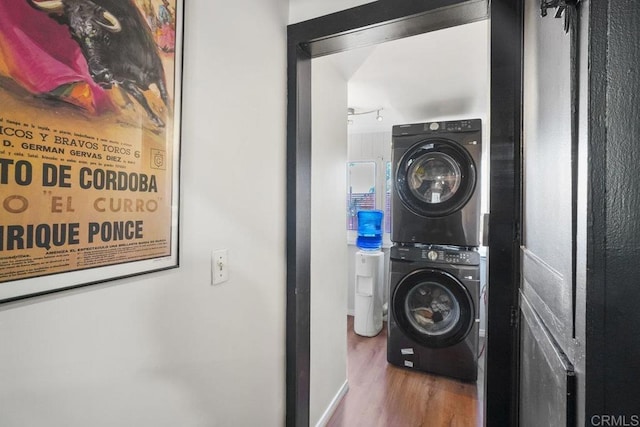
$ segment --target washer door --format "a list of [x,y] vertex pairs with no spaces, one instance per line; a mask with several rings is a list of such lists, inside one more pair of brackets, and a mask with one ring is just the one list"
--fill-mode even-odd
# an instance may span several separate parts
[[429,269],[421,269],[412,272],[404,277],[397,286],[392,297],[392,315],[402,331],[418,343],[431,348],[439,348],[453,345],[465,339],[472,327],[475,317],[475,312],[472,299],[469,293],[462,283],[452,275],[441,270]]
[[396,177],[396,187],[401,200],[412,212],[425,217],[437,217],[449,215],[461,209],[468,201],[472,195],[476,184],[476,169],[475,164],[468,151],[458,144],[452,141],[441,139],[432,139],[419,142],[411,147],[401,159],[398,165]]

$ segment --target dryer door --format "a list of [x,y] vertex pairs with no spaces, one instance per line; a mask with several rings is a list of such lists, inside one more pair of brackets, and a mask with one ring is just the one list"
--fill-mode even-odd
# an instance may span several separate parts
[[400,198],[407,208],[419,215],[427,217],[437,217],[449,215],[461,209],[468,201],[472,195],[476,184],[476,166],[468,151],[460,145],[452,141],[441,139],[432,139],[419,142],[408,149],[399,162],[396,175],[396,187]]
[[475,320],[475,311],[472,298],[470,294],[462,283],[452,275],[442,270],[430,269],[422,269],[411,272],[400,281],[393,294],[391,304],[393,317],[400,329],[415,341],[427,347],[436,348],[451,346],[465,339],[472,327]]

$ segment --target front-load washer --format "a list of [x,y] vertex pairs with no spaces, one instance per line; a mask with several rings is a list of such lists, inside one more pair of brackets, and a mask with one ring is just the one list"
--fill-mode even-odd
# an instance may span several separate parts
[[391,241],[401,243],[419,243],[475,247],[480,245],[481,200],[480,195],[480,168],[482,145],[480,119],[424,123],[392,126],[392,174],[393,180]]
[[450,377],[466,381],[477,380],[478,363],[480,280],[480,256],[476,249],[429,245],[394,245],[390,251],[390,283],[387,344],[387,359],[389,363],[402,367]]

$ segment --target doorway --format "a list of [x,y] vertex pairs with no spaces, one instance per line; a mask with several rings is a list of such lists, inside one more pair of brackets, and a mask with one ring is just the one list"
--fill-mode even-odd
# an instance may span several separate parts
[[[481,141],[483,159],[476,164],[480,184],[477,190],[483,197],[482,212],[488,212],[488,92],[489,86],[488,19],[312,59],[312,199],[311,262],[311,325],[310,418],[312,425],[319,419],[324,422],[335,408],[330,425],[355,425],[368,422],[391,425],[403,418],[409,426],[420,422],[423,412],[431,415],[425,419],[435,423],[436,416],[465,420],[462,425],[477,425],[472,420],[481,419],[484,369],[480,367],[477,381],[464,383],[426,373],[440,368],[414,365],[414,373],[387,363],[386,329],[378,331],[383,325],[379,316],[369,324],[361,311],[355,316],[358,322],[353,326],[356,303],[364,304],[356,295],[357,211],[365,209],[380,209],[384,212],[382,251],[384,265],[375,299],[388,304],[391,237],[391,200],[393,183],[391,168],[392,125],[453,120],[480,119],[483,125]],[[481,296],[479,305],[473,304],[473,317],[481,320],[468,335],[478,342],[474,355],[481,354],[486,330],[486,318]],[[344,186],[344,178],[339,168],[343,167],[345,153],[347,166],[346,190],[338,191],[336,181]],[[347,318],[344,314],[344,276],[338,276],[347,270]],[[482,273],[480,283],[471,287],[472,292],[479,292],[487,284]],[[336,392],[349,386],[343,401],[336,397]],[[346,340],[347,367],[340,361]],[[368,413],[370,418],[353,419],[353,413]],[[482,267],[486,262],[484,246],[479,251]],[[374,338],[360,338],[353,329],[367,336],[378,333]],[[378,409],[371,411],[360,407],[365,403]],[[455,414],[449,413],[450,404],[459,407]],[[449,389],[458,389],[460,394],[446,394]],[[349,250],[345,261],[343,252],[345,244]],[[348,94],[347,101],[339,94],[345,90]],[[458,401],[457,396],[464,396],[464,404]],[[451,368],[460,376],[460,367]],[[348,200],[345,219],[345,193]],[[348,384],[343,383],[346,369]],[[405,381],[414,385],[407,390]],[[335,186],[337,195],[329,194]],[[344,227],[346,221],[347,242]]]
[[[486,1],[440,1],[425,5],[421,2],[380,0],[350,10],[289,26],[288,90],[287,249],[287,426],[303,426],[309,424],[310,293],[311,133],[311,58],[471,22],[487,18],[488,7]],[[491,5],[491,13],[505,18],[492,21],[491,144],[491,193],[498,196],[500,204],[492,205],[489,236],[491,265],[489,275],[496,298],[489,298],[488,350],[486,395],[488,400],[485,410],[487,425],[510,425],[514,415],[512,394],[508,390],[514,390],[514,334],[510,322],[510,313],[515,304],[517,261],[514,255],[516,221],[518,214],[516,169],[519,159],[519,55],[517,6],[508,1],[493,1]]]

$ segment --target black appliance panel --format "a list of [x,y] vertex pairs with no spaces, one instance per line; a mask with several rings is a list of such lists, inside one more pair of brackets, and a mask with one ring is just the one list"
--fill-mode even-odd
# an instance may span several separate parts
[[481,219],[480,192],[480,168],[482,148],[481,119],[446,122],[435,122],[393,126],[392,166],[393,188],[391,201],[392,219],[391,240],[396,243],[453,245],[467,247],[480,246],[480,223]]
[[436,245],[396,245],[390,250],[390,292],[387,346],[387,361],[394,365],[420,371],[427,372],[467,381],[477,380],[478,363],[480,280],[480,257],[476,249]]

